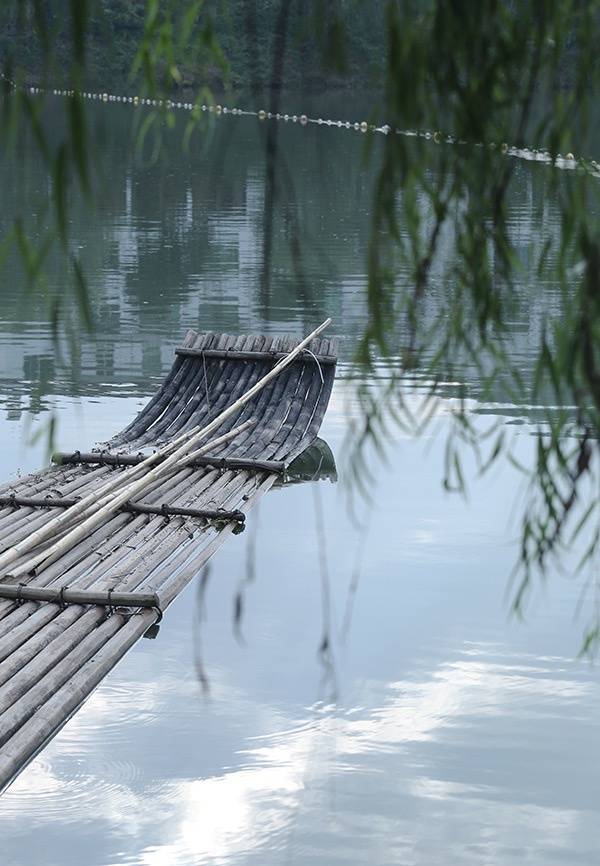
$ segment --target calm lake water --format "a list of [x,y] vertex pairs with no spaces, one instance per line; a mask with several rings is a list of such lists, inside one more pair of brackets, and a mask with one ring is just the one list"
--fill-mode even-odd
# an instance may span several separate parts
[[[130,143],[131,109],[109,105],[91,107],[105,181],[97,210],[75,200],[70,231],[85,259],[96,327],[58,361],[44,303],[24,295],[19,267],[11,261],[0,277],[1,477],[10,477],[44,463],[44,444],[27,442],[55,412],[61,450],[87,446],[121,429],[157,388],[186,329],[304,334],[329,314],[342,341],[338,379],[321,433],[336,455],[339,479],[285,486],[267,495],[246,528],[214,557],[203,597],[194,583],[171,606],[154,641],[142,640],[0,799],[0,861],[3,866],[74,866],[232,864],[494,864],[597,864],[600,841],[600,678],[597,667],[577,657],[590,606],[574,617],[582,583],[567,571],[535,587],[524,622],[511,617],[509,576],[515,561],[524,479],[504,462],[483,480],[472,479],[467,501],[442,490],[444,450],[457,390],[449,383],[427,434],[417,441],[397,431],[389,440],[390,465],[377,468],[373,509],[362,508],[363,523],[354,523],[347,508],[344,441],[356,405],[351,357],[367,318],[365,291],[373,170],[365,159],[365,137],[345,130],[281,125],[283,195],[276,205],[270,285],[261,280],[265,166],[258,121],[224,116],[182,152],[177,131],[158,164],[140,166]],[[524,264],[521,280],[522,314],[513,324],[514,349],[527,376],[543,314],[559,303],[554,285],[535,286],[528,265],[532,240],[560,231],[545,166],[522,163],[511,203],[510,225]],[[483,426],[500,417],[523,460],[532,453],[538,408],[484,400],[476,373],[467,367],[455,372]],[[48,180],[27,146],[16,161],[2,164],[3,229],[12,213],[34,214],[48,192]],[[366,107],[333,98],[317,109],[324,116],[362,119]],[[49,297],[64,297],[66,281],[61,265],[49,263]],[[234,628],[234,599],[243,592],[242,630]],[[330,658],[318,652],[325,633],[331,641]],[[307,103],[293,98],[286,110],[301,113]],[[409,400],[419,401],[417,376]]]

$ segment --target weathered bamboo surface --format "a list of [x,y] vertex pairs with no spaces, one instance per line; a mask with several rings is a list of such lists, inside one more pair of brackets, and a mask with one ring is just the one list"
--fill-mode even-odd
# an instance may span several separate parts
[[[316,338],[299,357],[216,429],[217,439],[252,420],[240,433],[200,458],[159,477],[139,495],[108,517],[76,545],[62,553],[51,553],[56,536],[35,548],[36,566],[25,574],[18,567],[31,560],[23,553],[0,578],[0,790],[6,787],[78,707],[131,646],[157,621],[171,602],[231,533],[243,528],[244,514],[281,478],[285,468],[315,440],[327,406],[334,378],[337,340]],[[144,456],[184,434],[205,427],[239,399],[300,342],[293,338],[256,335],[240,336],[189,331],[172,367],[158,392],[125,430],[92,452],[61,455],[60,463],[0,487],[0,556],[80,500],[101,489],[116,474],[134,473]],[[49,556],[37,561],[46,548]]]

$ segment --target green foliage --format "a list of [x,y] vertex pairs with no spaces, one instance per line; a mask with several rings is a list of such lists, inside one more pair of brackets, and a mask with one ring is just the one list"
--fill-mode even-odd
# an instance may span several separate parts
[[[600,248],[597,181],[582,164],[578,172],[552,176],[561,207],[562,231],[557,241],[544,237],[532,252],[537,272],[543,274],[554,260],[563,295],[561,314],[548,317],[539,347],[533,394],[527,391],[508,341],[508,329],[518,310],[513,278],[520,265],[506,221],[508,195],[513,191],[515,162],[503,156],[509,145],[547,147],[553,159],[562,151],[590,152],[589,112],[599,82],[595,48],[600,30],[599,4],[560,0],[515,4],[487,0],[477,3],[438,1],[426,5],[390,2],[387,6],[388,62],[383,112],[393,129],[438,129],[433,141],[441,145],[432,155],[431,144],[403,135],[388,135],[376,189],[370,258],[369,293],[370,317],[359,356],[367,368],[381,355],[401,353],[402,373],[384,396],[383,404],[406,424],[404,377],[417,367],[432,381],[431,395],[438,393],[438,382],[467,360],[491,393],[500,389],[522,404],[534,402],[541,389],[552,394],[552,405],[577,409],[548,409],[540,429],[536,462],[530,474],[530,495],[524,515],[515,609],[522,608],[534,571],[545,572],[549,562],[558,555],[584,485],[592,500],[580,517],[574,536],[586,528],[590,540],[585,562],[589,561],[600,545],[600,513],[595,484],[598,474],[600,423]],[[445,485],[464,491],[461,457],[466,444],[480,454],[482,443],[464,403],[455,415],[456,430],[448,442]],[[356,434],[357,447],[385,438],[381,397],[363,388],[364,425]],[[425,313],[437,279],[443,281],[445,303],[433,323]],[[441,235],[452,236],[452,266],[444,268],[440,252]],[[494,462],[506,447],[498,437],[482,467]],[[399,320],[407,323],[405,344],[394,345]],[[411,276],[399,286],[395,275],[400,268]]]

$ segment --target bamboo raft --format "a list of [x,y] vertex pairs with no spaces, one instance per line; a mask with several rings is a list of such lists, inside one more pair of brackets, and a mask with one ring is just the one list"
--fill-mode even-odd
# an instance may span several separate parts
[[[123,432],[92,452],[54,455],[55,465],[0,487],[0,790],[4,789],[75,711],[133,644],[156,626],[168,606],[232,532],[242,530],[247,511],[276,483],[280,483],[290,463],[314,443],[328,403],[335,374],[337,343],[335,339],[296,340],[288,337],[237,336],[189,331],[160,390]],[[199,430],[217,434],[200,449],[194,444]],[[81,510],[81,523],[70,516]]]

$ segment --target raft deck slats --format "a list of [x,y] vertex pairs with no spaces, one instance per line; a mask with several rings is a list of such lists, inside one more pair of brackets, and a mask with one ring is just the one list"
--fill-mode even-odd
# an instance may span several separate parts
[[[7,583],[0,590],[14,598],[0,598],[0,789],[9,782],[159,616],[157,609],[128,607],[129,613],[111,612],[120,598],[157,598],[164,610],[239,524],[231,516],[247,512],[282,475],[282,470],[315,439],[331,392],[335,371],[336,341],[314,339],[300,361],[289,365],[244,407],[217,430],[219,436],[251,417],[256,423],[197,464],[182,468],[144,490],[143,501],[130,503],[136,511],[115,514],[68,553],[41,561],[33,573],[18,578],[23,587]],[[187,333],[182,346],[192,354],[179,353],[159,390],[137,417],[101,451],[79,456],[94,456],[92,461],[63,462],[0,488],[0,552],[56,514],[53,500],[76,500],[96,491],[113,472],[127,473],[139,463],[141,449],[154,448],[188,430],[199,429],[249,389],[279,357],[288,354],[299,342],[290,338]],[[192,516],[196,513],[227,514],[227,521],[201,523]],[[19,500],[34,500],[15,509],[10,492]],[[172,510],[166,522],[163,507]],[[250,356],[236,358],[235,351]]]

